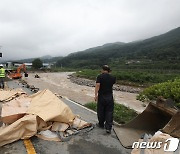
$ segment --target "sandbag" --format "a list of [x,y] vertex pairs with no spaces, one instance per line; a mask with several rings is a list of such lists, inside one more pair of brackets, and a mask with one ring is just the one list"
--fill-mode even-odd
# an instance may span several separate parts
[[37,115],[45,121],[45,122],[50,121],[62,122],[63,123],[72,124],[75,117],[75,116],[69,107],[56,96],[50,91],[46,89],[46,90],[41,91],[35,94],[30,96],[31,99],[32,97],[31,103],[27,111],[28,114],[33,114]]
[[2,146],[9,143],[16,141],[20,139],[27,139],[33,136],[37,133],[38,128],[37,121],[37,116],[35,115],[26,115],[12,124],[8,126],[0,128],[0,146]]
[[21,95],[21,96],[3,104],[2,106],[1,119],[2,122],[8,124],[10,124],[16,121],[21,118],[25,115],[29,105],[30,105],[31,99],[29,98],[25,95]]
[[77,129],[82,129],[91,125],[91,124],[84,121],[79,118],[75,117],[75,116],[69,107],[50,91],[48,90],[44,90],[30,96],[23,95],[10,101],[4,103],[3,107],[2,115],[5,123],[13,123],[4,127],[0,127],[0,147],[6,144],[11,143],[20,139],[27,139],[35,135],[41,138],[46,140],[61,141],[61,139],[52,131],[60,131],[65,132],[69,126],[71,126]]
[[5,101],[9,101],[23,94],[26,94],[26,92],[21,89],[14,89],[12,90],[6,90],[8,91],[4,90],[0,90],[0,100],[1,102]]

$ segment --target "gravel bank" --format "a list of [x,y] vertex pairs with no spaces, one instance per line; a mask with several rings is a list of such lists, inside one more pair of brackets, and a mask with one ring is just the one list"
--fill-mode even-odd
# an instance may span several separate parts
[[[79,85],[87,86],[91,87],[95,87],[95,81],[83,78],[76,77],[74,74],[72,74],[68,76],[71,82],[75,83]],[[113,86],[113,90],[118,91],[133,93],[138,93],[142,91],[144,89],[135,87],[127,86],[125,86],[116,84]]]

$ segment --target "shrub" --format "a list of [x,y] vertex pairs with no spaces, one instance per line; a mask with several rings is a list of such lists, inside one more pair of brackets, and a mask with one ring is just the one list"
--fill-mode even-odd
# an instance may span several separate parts
[[140,93],[137,97],[138,100],[144,101],[151,100],[155,100],[158,96],[162,96],[167,99],[168,98],[170,98],[177,104],[175,105],[180,107],[180,79],[175,79],[175,80],[157,84],[145,89],[144,91]]

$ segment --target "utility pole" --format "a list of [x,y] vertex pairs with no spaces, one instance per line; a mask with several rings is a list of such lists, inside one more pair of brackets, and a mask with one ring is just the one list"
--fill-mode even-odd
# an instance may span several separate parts
[[[0,46],[0,58],[2,58],[2,54],[1,50],[2,46]],[[1,64],[1,60],[0,62]]]
[[[0,51],[0,56],[2,59],[2,52]],[[2,46],[0,46],[0,49],[1,51]]]

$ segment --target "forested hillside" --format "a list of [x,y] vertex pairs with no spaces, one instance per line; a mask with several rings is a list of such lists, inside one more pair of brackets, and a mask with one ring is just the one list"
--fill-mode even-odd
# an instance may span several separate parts
[[119,42],[106,44],[102,46],[97,47],[88,49],[84,51],[73,53],[57,61],[57,63],[59,66],[79,68],[96,68],[101,65],[108,64],[113,67],[117,68],[121,66],[123,68],[140,68],[155,69],[153,68],[162,69],[180,69],[180,27],[179,27],[164,34],[150,38],[145,40],[126,43]]

